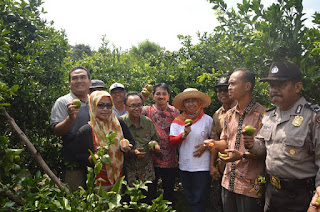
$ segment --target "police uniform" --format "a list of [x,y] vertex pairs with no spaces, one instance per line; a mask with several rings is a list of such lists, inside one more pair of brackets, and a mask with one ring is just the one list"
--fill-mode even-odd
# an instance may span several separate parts
[[266,154],[267,187],[266,192],[265,211],[306,211],[309,206],[315,186],[320,186],[320,173],[319,169],[320,165],[320,115],[318,107],[313,106],[306,101],[302,96],[293,106],[292,108],[286,111],[280,111],[279,107],[275,107],[268,111],[262,120],[262,127],[255,138],[255,142],[253,148],[249,150],[252,154],[260,155]]

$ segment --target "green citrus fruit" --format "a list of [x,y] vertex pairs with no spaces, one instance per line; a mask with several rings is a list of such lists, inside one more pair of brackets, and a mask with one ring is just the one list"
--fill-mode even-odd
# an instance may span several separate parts
[[318,197],[316,201],[320,204],[320,197]]
[[153,90],[153,86],[151,84],[147,84],[146,87],[147,90],[151,93]]
[[106,154],[101,157],[101,161],[106,164],[111,164],[111,160],[109,155],[107,154]]
[[220,152],[218,152],[218,156],[221,157],[225,158],[230,156],[229,155],[228,153],[224,154]]
[[151,141],[148,145],[148,147],[154,149],[156,144],[152,142]]
[[185,121],[185,125],[189,124],[190,127],[193,123],[192,119],[186,119]]
[[146,90],[145,90],[141,92],[143,93],[141,94],[145,97],[151,96],[149,95],[151,94],[150,91]]
[[254,127],[250,126],[252,125],[247,125],[247,127],[246,125],[244,129],[245,131],[245,135],[249,135],[250,136],[254,135],[255,131]]
[[81,101],[78,99],[74,99],[72,102],[73,106],[74,104],[76,108],[80,108],[81,106]]

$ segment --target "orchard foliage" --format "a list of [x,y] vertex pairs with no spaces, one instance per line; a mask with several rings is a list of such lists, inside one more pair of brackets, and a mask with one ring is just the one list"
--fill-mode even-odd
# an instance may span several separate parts
[[[302,4],[302,0],[278,0],[267,8],[258,0],[244,0],[232,9],[222,0],[209,0],[220,24],[210,32],[198,34],[199,42],[193,45],[190,35],[178,35],[182,47],[177,51],[170,52],[157,44],[147,40],[142,42],[127,51],[110,45],[105,35],[98,50],[91,50],[89,46],[81,44],[74,46],[70,46],[64,32],[54,29],[53,24],[39,18],[43,12],[41,0],[2,0],[0,6],[0,107],[6,107],[7,111],[15,120],[43,156],[45,160],[58,176],[63,165],[60,154],[61,141],[53,135],[49,122],[51,108],[57,98],[68,93],[68,72],[73,66],[80,65],[90,69],[92,78],[104,80],[107,87],[116,82],[122,83],[130,90],[140,91],[147,83],[167,82],[171,91],[171,99],[188,87],[194,87],[212,96],[212,103],[205,111],[211,116],[219,106],[214,89],[214,85],[219,77],[230,73],[238,67],[247,67],[257,75],[257,81],[254,93],[255,99],[267,107],[271,106],[268,97],[268,87],[266,83],[258,83],[259,78],[267,76],[269,67],[273,61],[286,59],[294,61],[303,71],[304,95],[310,102],[319,103],[320,95],[318,91],[320,78],[320,15],[317,11],[312,17],[313,27],[306,27]],[[2,117],[0,124],[1,157],[0,176],[4,186],[0,187],[0,207],[7,203],[7,208],[14,207],[14,203],[3,197],[1,192],[7,189],[14,191],[16,195],[27,200],[31,198],[45,210],[46,204],[56,210],[68,210],[70,205],[78,205],[85,208],[98,203],[100,197],[82,190],[75,199],[65,195],[64,191],[57,190],[40,172],[35,162],[27,151],[5,150],[9,149],[24,149],[17,137]],[[19,170],[28,170],[29,176],[25,178],[13,173],[19,166]],[[79,198],[89,198],[93,198],[91,203],[85,206],[79,204]],[[19,155],[20,163],[14,160]],[[36,207],[28,203],[25,207]],[[43,186],[38,186],[41,181]],[[58,198],[53,200],[53,196]]]

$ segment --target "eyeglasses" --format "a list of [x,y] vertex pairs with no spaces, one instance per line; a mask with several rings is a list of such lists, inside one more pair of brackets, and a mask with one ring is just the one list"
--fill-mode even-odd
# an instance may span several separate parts
[[227,88],[225,89],[217,89],[216,92],[218,93],[222,93],[223,92],[228,93],[228,89]]
[[113,104],[108,104],[101,103],[97,104],[97,107],[100,109],[105,109],[103,108],[111,109],[113,106]]
[[127,107],[129,107],[131,109],[141,108],[144,106],[141,104],[137,104],[139,105],[127,105]]

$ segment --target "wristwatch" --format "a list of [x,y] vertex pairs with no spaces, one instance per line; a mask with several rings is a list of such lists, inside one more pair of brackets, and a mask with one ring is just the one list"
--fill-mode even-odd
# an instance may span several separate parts
[[245,151],[242,155],[242,158],[246,159],[247,157]]

